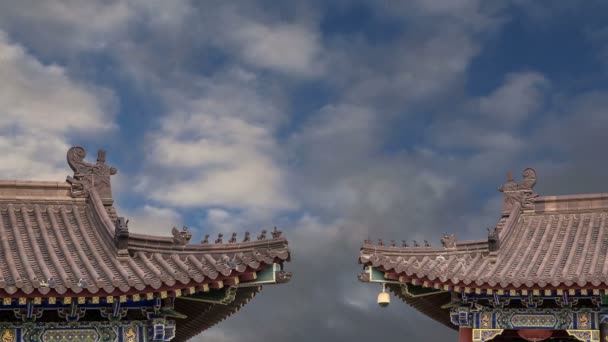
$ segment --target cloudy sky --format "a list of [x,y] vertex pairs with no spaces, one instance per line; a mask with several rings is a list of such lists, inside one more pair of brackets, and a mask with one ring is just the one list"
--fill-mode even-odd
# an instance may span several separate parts
[[186,0],[80,1],[0,1],[0,149],[0,178],[64,180],[69,171],[64,158],[69,145],[85,145],[93,158],[98,147],[108,149],[108,163],[120,169],[112,180],[120,214],[132,220],[131,229],[167,234],[173,225],[190,225],[198,241],[205,233],[257,231],[276,225],[282,227],[292,246],[293,260],[287,268],[295,273],[290,284],[267,289],[241,312],[198,337],[198,341],[363,341],[400,338],[418,342],[455,338],[455,334],[397,301],[384,310],[375,304],[378,288],[356,281],[358,249],[365,238],[429,240],[438,245],[442,232],[454,232],[461,239],[485,237],[485,228],[497,222],[502,197],[496,190],[510,169],[517,175],[529,165],[538,171],[537,191],[543,195],[608,192],[606,142],[608,127],[608,4],[602,1],[542,1],[502,0],[300,1],[190,1]]

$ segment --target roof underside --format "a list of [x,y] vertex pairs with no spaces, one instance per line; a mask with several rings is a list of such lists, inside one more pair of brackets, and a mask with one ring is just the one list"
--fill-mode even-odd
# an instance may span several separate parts
[[402,293],[400,286],[396,285],[389,285],[391,292],[405,302],[425,315],[429,317],[451,329],[458,329],[450,320],[449,309],[445,308],[446,309],[440,308],[444,305],[449,303],[451,299],[451,295],[447,292],[443,292],[426,296],[416,297],[407,296]]
[[260,287],[249,287],[247,288],[239,288],[234,301],[227,305],[205,303],[181,300],[176,300],[175,305],[176,311],[185,314],[189,318],[181,319],[176,319],[176,335],[173,341],[178,342],[182,342],[186,341],[207,329],[232,315],[251,300],[259,291]]

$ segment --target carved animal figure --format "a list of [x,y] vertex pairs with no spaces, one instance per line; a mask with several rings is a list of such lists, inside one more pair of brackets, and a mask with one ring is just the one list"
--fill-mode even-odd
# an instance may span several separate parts
[[233,232],[235,233],[232,233],[231,240],[230,238],[229,243],[236,243],[237,241],[237,233]]
[[182,230],[181,231],[175,227],[172,228],[172,230],[173,240],[174,244],[182,246],[187,245],[192,237],[192,233],[189,230],[187,226],[183,226]]

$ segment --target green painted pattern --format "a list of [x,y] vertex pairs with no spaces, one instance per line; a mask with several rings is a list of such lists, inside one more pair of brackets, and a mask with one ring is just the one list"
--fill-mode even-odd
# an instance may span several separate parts
[[42,342],[98,342],[100,337],[98,332],[94,329],[60,329],[58,330],[47,330],[43,333],[42,338]]

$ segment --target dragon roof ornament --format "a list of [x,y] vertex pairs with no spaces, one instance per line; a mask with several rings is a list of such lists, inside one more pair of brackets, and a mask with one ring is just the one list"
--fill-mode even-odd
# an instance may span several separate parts
[[516,203],[520,204],[522,209],[533,209],[534,199],[539,195],[533,191],[533,189],[537,181],[536,172],[533,168],[527,168],[522,172],[523,180],[520,182],[515,182],[511,172],[508,172],[507,177],[507,182],[499,187],[498,190],[504,194],[503,210],[502,215],[507,217]]
[[72,185],[72,195],[75,197],[87,197],[90,189],[95,189],[101,199],[112,199],[110,176],[117,173],[117,169],[109,166],[105,164],[105,160],[106,150],[99,150],[96,164],[93,164],[85,162],[86,153],[85,149],[79,146],[75,146],[70,148],[67,153],[67,161],[70,167],[74,172],[74,176],[67,176],[67,182]]

